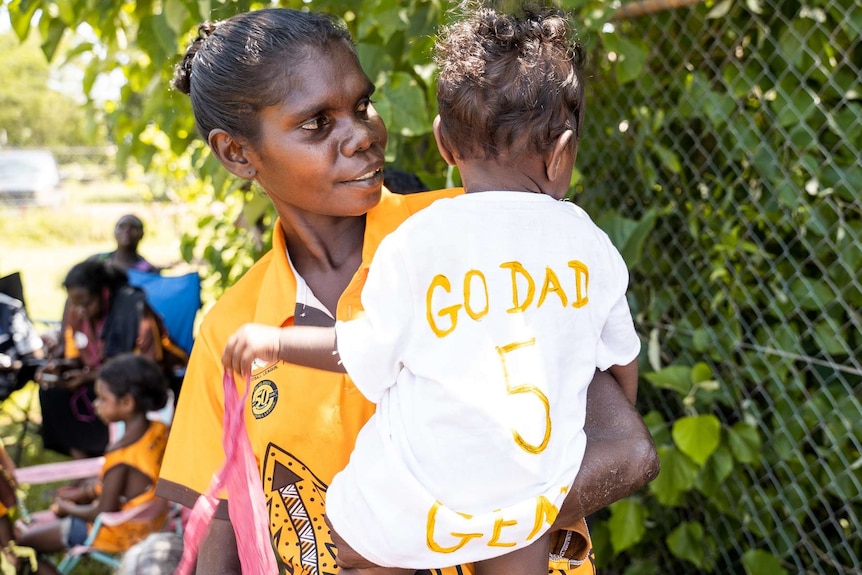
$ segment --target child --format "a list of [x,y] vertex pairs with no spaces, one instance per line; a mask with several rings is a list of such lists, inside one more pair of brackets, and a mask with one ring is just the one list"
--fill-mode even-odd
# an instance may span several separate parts
[[433,128],[442,156],[459,168],[467,195],[438,201],[412,217],[379,244],[362,295],[365,316],[327,328],[243,326],[228,343],[222,359],[226,369],[248,374],[255,359],[280,360],[334,370],[339,358],[361,392],[377,404],[377,412],[359,434],[349,465],[332,481],[327,493],[327,514],[339,536],[371,562],[385,566],[428,568],[477,561],[477,574],[547,573],[547,533],[578,471],[586,444],[583,430],[587,389],[596,368],[611,371],[633,404],[636,398],[638,341],[625,296],[629,276],[623,259],[604,233],[576,205],[561,202],[568,190],[584,114],[581,48],[569,40],[568,22],[559,13],[547,10],[512,17],[484,7],[445,30],[438,44],[438,117]]
[[[164,423],[147,420],[147,412],[165,407],[167,399],[167,385],[162,371],[154,361],[144,356],[129,353],[116,356],[102,366],[97,379],[95,408],[98,415],[106,424],[122,422],[126,425],[124,435],[108,448],[98,479],[94,484],[67,487],[59,491],[52,508],[57,519],[35,523],[25,528],[17,538],[19,544],[32,547],[41,552],[59,552],[83,543],[87,538],[93,522],[100,513],[126,511],[151,503],[155,498],[155,485],[168,437],[168,430]],[[92,546],[106,552],[122,552],[162,526],[166,519],[166,509],[153,517],[131,520],[115,526],[101,525]]]

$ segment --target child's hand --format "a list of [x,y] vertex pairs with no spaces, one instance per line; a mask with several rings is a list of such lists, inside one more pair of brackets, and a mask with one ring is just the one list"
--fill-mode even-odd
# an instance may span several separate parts
[[69,509],[71,502],[61,498],[57,498],[53,504],[51,505],[50,510],[58,517],[66,517],[69,513]]
[[260,324],[248,323],[239,328],[229,339],[225,348],[222,359],[223,365],[226,372],[230,371],[239,373],[243,376],[250,374],[254,360],[258,358],[267,362],[271,362],[279,359],[280,345],[279,345],[281,329],[276,327]]

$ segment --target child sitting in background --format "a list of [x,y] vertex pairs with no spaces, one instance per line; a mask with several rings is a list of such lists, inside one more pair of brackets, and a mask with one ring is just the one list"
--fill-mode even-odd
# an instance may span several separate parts
[[[107,449],[104,463],[96,483],[69,487],[59,491],[52,508],[56,518],[21,527],[16,541],[40,552],[59,552],[85,542],[93,522],[100,513],[127,511],[152,503],[155,498],[155,486],[168,437],[168,430],[165,424],[147,419],[147,412],[164,408],[168,397],[166,383],[162,370],[154,361],[144,356],[129,353],[116,356],[102,366],[96,384],[96,400],[94,404],[98,416],[107,424],[124,422],[124,435]],[[104,552],[122,552],[164,525],[167,507],[153,518],[133,519],[116,526],[101,525],[92,546]]]
[[480,7],[442,32],[437,46],[439,115],[433,129],[443,158],[459,168],[466,195],[440,200],[407,220],[379,244],[362,293],[364,315],[331,328],[244,326],[229,341],[222,358],[226,369],[248,374],[256,357],[336,370],[339,359],[361,392],[378,406],[375,414],[361,430],[347,467],[334,478],[327,491],[326,512],[337,534],[372,564],[402,568],[435,568],[475,561],[478,575],[540,575],[548,572],[548,532],[579,470],[586,445],[584,430],[587,389],[597,368],[611,371],[632,403],[636,401],[639,342],[626,299],[628,272],[620,253],[583,210],[563,200],[568,192],[584,118],[583,57],[564,14],[550,8],[510,15]]

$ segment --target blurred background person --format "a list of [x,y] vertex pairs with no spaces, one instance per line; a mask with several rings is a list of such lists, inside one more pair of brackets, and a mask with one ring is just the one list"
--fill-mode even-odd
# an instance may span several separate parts
[[142,220],[134,214],[122,215],[115,225],[114,234],[116,242],[116,250],[109,252],[101,253],[94,255],[90,259],[108,262],[123,269],[133,269],[149,273],[160,273],[160,268],[147,261],[138,251],[139,244],[144,234],[144,228]]
[[63,320],[63,357],[50,360],[38,375],[43,422],[41,430],[44,447],[77,458],[102,455],[108,443],[108,429],[96,415],[93,405],[95,398],[94,384],[104,361],[123,353],[131,352],[152,358],[168,373],[188,359],[170,341],[162,320],[148,304],[143,290],[129,285],[126,272],[106,261],[89,259],[72,267],[63,283],[68,298]]

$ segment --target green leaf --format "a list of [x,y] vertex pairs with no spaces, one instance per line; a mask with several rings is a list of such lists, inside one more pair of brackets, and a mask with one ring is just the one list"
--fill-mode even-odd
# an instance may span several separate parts
[[12,27],[20,41],[24,41],[28,37],[31,25],[35,12],[40,6],[39,0],[13,0],[8,7],[8,13]]
[[841,355],[846,356],[851,355],[851,344],[849,340],[850,335],[849,331],[845,330],[839,321],[831,317],[823,316],[821,320],[816,323],[814,329],[814,338],[818,347],[823,352],[835,356]]
[[596,221],[597,225],[607,233],[612,242],[620,252],[629,268],[635,268],[640,260],[645,245],[657,221],[657,215],[655,210],[649,210],[637,221],[625,218],[614,212],[610,211],[604,212]]
[[671,150],[659,144],[654,142],[651,146],[652,151],[657,155],[662,165],[672,173],[677,174],[681,172],[681,165],[678,156]]
[[611,542],[615,553],[619,553],[635,545],[642,540],[646,530],[646,521],[648,517],[647,508],[637,500],[631,498],[627,498],[614,503],[610,507],[610,517],[608,521]]
[[790,290],[796,304],[806,310],[819,312],[825,309],[828,303],[834,300],[835,294],[832,289],[825,281],[812,279],[807,277],[801,277],[792,284]]
[[760,451],[761,447],[761,440],[756,428],[744,422],[737,422],[732,427],[727,429],[728,439],[729,446],[736,460],[742,463],[755,463],[761,455]]
[[674,441],[681,451],[702,467],[719,445],[721,428],[720,420],[712,415],[700,415],[696,416],[679,418],[673,425],[672,434]]
[[429,132],[431,127],[427,117],[427,112],[423,90],[413,76],[404,72],[394,72],[389,77],[386,85],[379,92],[380,98],[387,100],[392,121],[387,123],[391,130],[397,130],[401,135],[408,136],[422,135]]
[[40,30],[43,40],[41,46],[42,50],[48,61],[52,60],[62,38],[63,34],[68,27],[65,22],[58,18],[52,18],[48,19],[43,17],[40,23]]
[[755,549],[750,549],[743,554],[742,561],[746,575],[788,575],[788,571],[782,567],[781,562],[775,557],[766,551]]
[[649,52],[645,45],[641,42],[633,41],[622,37],[617,33],[606,33],[601,36],[606,50],[615,55],[615,67],[619,84],[626,84],[638,78],[641,74]]
[[668,425],[662,414],[654,410],[652,410],[642,417],[656,445],[663,445],[668,443],[672,440],[668,430]]
[[687,366],[670,366],[659,371],[647,373],[642,376],[658,388],[676,391],[682,395],[687,395],[692,387],[691,372],[691,368]]
[[659,504],[666,506],[674,506],[678,505],[683,494],[694,486],[698,474],[699,468],[694,462],[674,447],[661,446],[657,448],[660,458],[661,470],[658,476],[649,485],[649,489],[655,496]]
[[699,490],[707,496],[711,496],[717,493],[723,488],[723,484],[733,471],[734,465],[733,457],[726,445],[720,445],[706,463],[700,473],[698,484]]
[[676,556],[689,562],[702,569],[707,566],[706,547],[703,526],[697,522],[683,522],[674,529],[668,536],[666,540],[669,549]]

